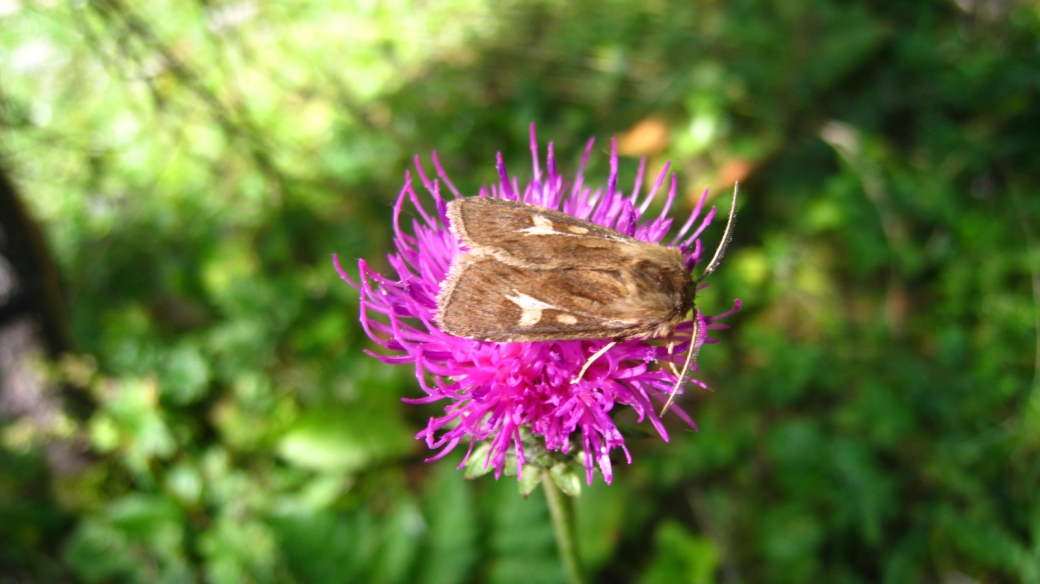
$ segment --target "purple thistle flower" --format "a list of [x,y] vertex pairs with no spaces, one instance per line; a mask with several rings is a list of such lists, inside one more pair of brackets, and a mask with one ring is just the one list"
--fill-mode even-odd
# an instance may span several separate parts
[[[652,367],[653,363],[678,358],[689,348],[692,324],[688,322],[677,328],[674,356],[665,348],[639,339],[619,343],[597,360],[578,383],[570,383],[589,357],[611,339],[498,343],[455,337],[438,329],[435,323],[438,291],[460,246],[449,230],[441,181],[455,198],[462,196],[444,172],[434,152],[433,162],[438,178],[430,180],[415,157],[416,172],[435,208],[432,214],[423,208],[409,173],[393,211],[396,252],[387,256],[397,278],[383,276],[370,270],[364,260],[359,260],[359,282],[353,281],[333,258],[341,277],[361,292],[360,322],[370,338],[393,355],[368,354],[390,364],[414,364],[417,378],[427,397],[403,401],[422,404],[448,399],[444,416],[432,418],[418,436],[432,449],[441,449],[430,461],[443,457],[468,436],[470,442],[464,466],[478,441],[491,441],[484,467],[493,467],[500,477],[511,449],[520,474],[526,461],[522,433],[543,438],[545,450],[574,455],[576,447],[582,450],[587,481],[591,484],[596,465],[608,483],[612,482],[611,450],[621,448],[630,464],[631,457],[610,413],[618,403],[633,407],[640,422],[647,418],[665,442],[669,437],[651,402],[652,397],[663,403],[677,380],[669,367]],[[568,213],[647,242],[661,243],[673,223],[667,215],[676,196],[676,179],[673,173],[662,213],[651,220],[642,218],[669,174],[665,165],[645,198],[640,198],[646,160],[642,161],[630,195],[618,189],[617,141],[613,141],[607,187],[594,190],[584,186],[583,172],[595,141],[589,140],[574,182],[569,184],[558,172],[550,142],[544,175],[540,166],[534,124],[529,135],[533,161],[533,179],[521,190],[517,178],[509,176],[500,153],[497,157],[499,184],[482,188],[477,195],[517,200]],[[669,245],[681,248],[689,268],[701,260],[702,246],[698,237],[716,215],[713,207],[691,233],[706,200],[707,191]],[[716,322],[740,309],[737,299],[733,310],[713,317],[696,312],[701,331],[694,344],[713,343],[707,331],[727,327]],[[410,233],[401,229],[399,222],[407,202],[417,215]],[[695,430],[694,421],[679,407],[671,409]],[[379,313],[384,319],[372,319],[372,313]]]

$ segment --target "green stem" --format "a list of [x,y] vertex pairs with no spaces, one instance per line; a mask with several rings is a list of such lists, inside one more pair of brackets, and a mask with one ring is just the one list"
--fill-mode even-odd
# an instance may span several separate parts
[[570,500],[561,491],[553,481],[548,470],[545,470],[541,482],[545,493],[553,523],[555,535],[562,564],[570,584],[583,584],[580,561],[578,557],[573,518],[573,507]]

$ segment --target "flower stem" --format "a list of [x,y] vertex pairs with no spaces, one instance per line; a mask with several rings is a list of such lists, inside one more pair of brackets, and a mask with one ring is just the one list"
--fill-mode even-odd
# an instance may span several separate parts
[[548,470],[545,470],[541,482],[545,493],[553,523],[555,535],[562,564],[570,584],[583,584],[580,562],[577,551],[573,517],[573,508],[572,503],[556,485],[550,475]]

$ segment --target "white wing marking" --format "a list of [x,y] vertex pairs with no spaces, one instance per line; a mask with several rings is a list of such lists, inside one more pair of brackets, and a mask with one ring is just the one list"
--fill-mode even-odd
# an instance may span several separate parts
[[518,325],[522,327],[528,327],[538,323],[541,319],[543,310],[550,309],[557,309],[556,306],[546,303],[525,294],[521,293],[514,289],[515,296],[506,296],[507,299],[514,303],[521,309],[522,313]]
[[535,214],[531,216],[534,224],[532,227],[519,230],[527,235],[559,235],[560,233],[554,230],[551,220],[541,215]]

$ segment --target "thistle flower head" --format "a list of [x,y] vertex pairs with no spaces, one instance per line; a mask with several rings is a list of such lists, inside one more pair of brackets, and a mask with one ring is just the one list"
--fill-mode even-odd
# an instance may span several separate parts
[[[500,475],[509,456],[514,456],[521,474],[525,461],[524,441],[531,437],[544,442],[545,451],[581,455],[589,484],[597,466],[608,483],[612,481],[611,451],[619,447],[631,463],[625,441],[610,415],[618,403],[634,408],[640,423],[647,419],[665,441],[669,436],[654,408],[653,399],[663,403],[677,381],[671,369],[657,364],[677,358],[693,345],[716,342],[707,336],[710,330],[725,327],[715,321],[738,309],[713,317],[694,312],[700,323],[698,338],[691,339],[692,322],[678,327],[672,356],[662,344],[637,339],[618,343],[597,360],[577,383],[571,383],[588,358],[611,339],[497,343],[456,337],[440,330],[435,323],[438,291],[461,244],[448,229],[445,196],[462,197],[433,154],[436,179],[429,179],[416,156],[416,174],[425,192],[425,206],[409,172],[394,209],[395,252],[387,256],[396,276],[385,276],[370,270],[364,259],[359,262],[359,278],[355,283],[336,262],[340,275],[361,292],[360,321],[367,335],[390,354],[368,353],[386,363],[413,365],[425,398],[404,400],[416,404],[445,400],[445,415],[432,418],[417,436],[438,452],[430,461],[442,457],[463,442],[469,442],[465,465],[476,443],[488,440],[487,457],[482,463]],[[640,240],[679,247],[689,268],[701,261],[702,247],[698,237],[715,216],[714,208],[701,218],[704,196],[672,238],[663,242],[673,223],[668,215],[676,196],[676,177],[672,174],[661,213],[649,218],[646,212],[669,176],[666,164],[645,196],[641,193],[646,161],[642,161],[632,189],[627,193],[619,189],[616,144],[612,147],[609,178],[604,189],[586,187],[583,172],[594,143],[589,141],[576,176],[569,182],[557,171],[552,142],[548,146],[545,169],[541,168],[533,124],[530,139],[534,176],[522,189],[516,176],[510,176],[499,153],[497,160],[499,183],[481,189],[478,195],[521,201],[556,210],[605,226]],[[694,421],[679,407],[670,410],[695,429]],[[410,231],[400,226],[404,214],[413,215]]]

